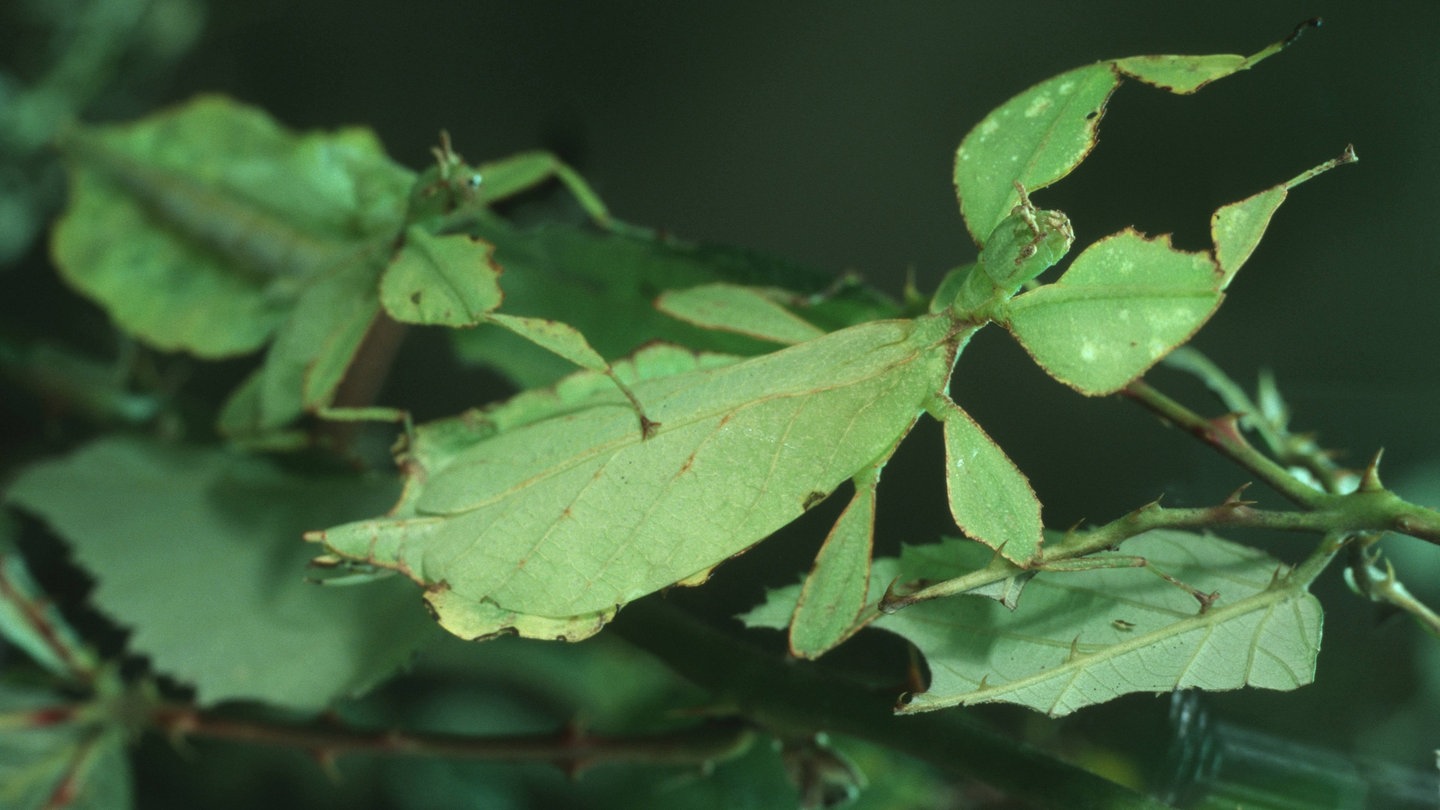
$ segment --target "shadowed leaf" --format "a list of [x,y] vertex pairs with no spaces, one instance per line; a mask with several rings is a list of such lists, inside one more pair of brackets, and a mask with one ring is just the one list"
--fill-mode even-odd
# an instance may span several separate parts
[[363,690],[398,667],[433,628],[410,589],[397,580],[363,588],[322,588],[304,581],[309,548],[299,540],[302,530],[316,522],[372,511],[394,494],[390,482],[301,477],[283,472],[267,462],[227,451],[165,445],[128,439],[98,441],[65,458],[33,465],[22,474],[8,494],[8,501],[40,516],[73,547],[76,559],[96,576],[95,604],[132,631],[130,648],[151,658],[157,669],[195,687],[201,703],[246,699],[317,711],[334,699]]

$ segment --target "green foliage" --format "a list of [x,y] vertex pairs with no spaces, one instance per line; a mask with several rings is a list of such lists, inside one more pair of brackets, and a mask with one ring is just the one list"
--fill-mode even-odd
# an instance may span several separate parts
[[[1091,570],[1043,571],[985,599],[964,598],[926,602],[874,620],[874,625],[907,638],[924,654],[933,675],[927,691],[909,697],[900,708],[910,713],[993,701],[1014,702],[1056,717],[1131,692],[1163,692],[1189,688],[1224,690],[1246,686],[1291,690],[1312,681],[1320,640],[1320,606],[1303,583],[1283,575],[1284,566],[1261,552],[1208,535],[1156,530],[1126,542],[1124,554],[1097,555]],[[872,578],[880,583],[940,576],[957,577],[985,566],[989,556],[973,544],[951,538],[938,545],[908,547],[899,559],[877,560]],[[798,591],[793,587],[770,592],[767,602],[742,618],[749,626],[783,628]],[[1190,594],[1151,572],[1154,568],[1204,593],[1224,594],[1223,607],[1203,609]],[[882,594],[870,593],[871,603],[878,603]]]
[[112,667],[104,666],[36,584],[23,559],[13,548],[13,522],[0,522],[0,640],[15,645],[56,678],[58,684],[89,687],[95,693],[93,703],[74,703],[61,689],[0,681],[0,800],[4,807],[28,810],[55,808],[127,808],[131,805],[130,770],[126,757],[127,729],[123,721],[125,688]]
[[[411,479],[404,500],[382,519],[352,523],[311,534],[330,554],[358,565],[398,570],[422,586],[443,627],[468,639],[506,633],[573,640],[595,634],[623,605],[666,586],[703,582],[712,568],[788,524],[851,477],[875,475],[923,410],[946,423],[947,484],[956,525],[1016,565],[1043,565],[1040,503],[1022,474],[978,425],[943,394],[956,357],[977,328],[994,319],[1006,324],[1049,373],[1087,394],[1111,393],[1133,380],[1192,334],[1215,311],[1227,278],[1210,254],[1188,254],[1129,231],[1101,240],[1086,250],[1059,281],[1008,300],[1065,255],[1074,237],[1064,213],[1036,209],[1017,185],[1021,203],[992,229],[976,269],[969,270],[949,306],[911,321],[871,321],[815,338],[815,329],[762,293],[715,284],[661,297],[661,310],[697,325],[795,345],[727,367],[630,381],[621,398],[509,431],[487,430],[439,452],[407,452],[403,465]],[[848,636],[867,580],[863,558],[871,508],[860,505],[831,535],[796,611],[791,650],[816,657]],[[567,327],[548,338],[495,316],[484,316],[595,372],[609,371],[586,344],[558,345],[576,334]],[[1249,217],[1250,228],[1229,228],[1226,241],[1253,240],[1269,217]],[[638,402],[648,427],[636,433],[624,411]],[[457,284],[437,274],[433,285],[448,303]],[[1043,141],[1035,153],[1047,156],[1056,148]],[[457,301],[440,307],[446,313],[468,306]]]
[[390,481],[341,477],[316,478],[288,474],[268,462],[226,450],[176,446],[112,438],[92,444],[67,457],[31,466],[9,489],[6,500],[45,519],[71,546],[79,562],[99,577],[93,602],[121,625],[134,628],[130,648],[149,657],[158,670],[194,687],[202,704],[244,699],[315,711],[343,696],[362,691],[392,673],[429,634],[429,621],[406,594],[389,582],[369,589],[319,589],[304,581],[305,549],[294,540],[307,525],[367,511],[394,494]]
[[53,245],[58,267],[72,285],[104,306],[121,327],[163,349],[185,349],[205,358],[247,353],[263,345],[283,324],[304,282],[348,265],[373,261],[400,223],[412,174],[390,162],[368,130],[344,130],[331,135],[296,136],[262,113],[219,97],[204,97],[135,125],[74,131],[60,142],[72,168],[71,204],[56,228]]
[[131,776],[126,754],[126,736],[123,728],[101,722],[96,718],[62,716],[31,729],[34,718],[56,711],[64,715],[64,698],[58,693],[28,690],[0,683],[0,803],[15,810],[43,810],[60,807],[82,810],[127,810],[131,805]]
[[[1129,228],[1091,242],[1050,282],[1076,240],[1069,214],[1037,207],[1029,196],[1067,176],[1092,151],[1109,97],[1126,77],[1183,95],[1248,68],[1290,42],[1247,56],[1148,56],[1098,62],[1043,81],[990,112],[959,144],[953,173],[962,215],[980,255],[950,274],[931,298],[909,293],[904,304],[768,256],[691,244],[617,221],[575,171],[544,152],[470,166],[443,135],[432,166],[418,173],[394,165],[368,130],[294,134],[256,109],[213,95],[120,127],[73,127],[61,140],[73,196],[53,235],[59,273],[145,347],[211,360],[265,352],[248,377],[222,399],[144,400],[150,435],[105,435],[15,470],[4,501],[49,529],[97,583],[86,601],[126,634],[123,652],[96,653],[43,592],[12,547],[0,548],[0,634],[34,661],[41,686],[0,680],[0,798],[19,807],[126,806],[124,744],[136,728],[289,742],[326,757],[358,751],[544,760],[576,771],[598,763],[723,762],[730,770],[691,797],[702,805],[725,780],[789,780],[809,807],[852,795],[865,781],[845,752],[860,752],[887,769],[901,750],[941,769],[976,768],[893,736],[893,716],[997,701],[1059,716],[1134,692],[1300,687],[1314,678],[1322,615],[1309,585],[1342,549],[1376,586],[1368,594],[1420,615],[1418,602],[1386,581],[1364,549],[1386,529],[1440,539],[1440,516],[1390,494],[1373,465],[1348,488],[1316,447],[1291,443],[1284,418],[1250,404],[1213,368],[1187,361],[1293,465],[1298,453],[1328,475],[1318,490],[1249,445],[1236,418],[1202,419],[1141,379],[1209,321],[1292,187],[1355,156],[1351,152],[1213,213],[1210,251],[1188,252]],[[1216,507],[1170,511],[1155,504],[1097,528],[1046,534],[1041,501],[1022,469],[948,393],[957,358],[982,327],[1003,326],[1047,374],[1088,397],[1122,392],[1213,445],[1301,508],[1293,513],[1261,510],[1235,496]],[[819,664],[764,677],[697,696],[635,661],[616,673],[610,635],[571,647],[511,640],[500,658],[451,654],[458,642],[506,635],[578,643],[635,614],[638,628],[674,627],[676,637],[644,641],[682,674],[714,638],[646,612],[660,590],[703,585],[717,568],[794,523],[847,484],[853,490],[800,584],[773,591],[743,621],[784,631],[792,658],[820,659],[872,626],[900,637],[922,656],[931,676],[896,705]],[[418,657],[418,678],[501,673],[526,664],[569,675],[578,709],[613,700],[654,713],[624,738],[507,728],[482,710],[466,739],[451,728],[373,736],[365,725],[395,707],[372,691]],[[524,389],[509,399],[416,425],[375,395],[408,327],[445,329],[459,362],[491,365]],[[923,415],[942,424],[947,505],[962,538],[908,544],[899,558],[874,559],[882,473]],[[1145,799],[963,724],[936,727],[1007,766],[980,775],[1018,796],[1042,796],[1050,780],[1102,803]],[[1318,532],[1322,543],[1297,566],[1195,529],[1263,527]],[[562,185],[590,222],[519,225],[499,206],[552,180]],[[397,472],[367,470],[344,420],[394,417]],[[223,719],[218,712],[239,703],[261,704],[265,718]],[[295,720],[338,707],[353,711],[343,725]],[[920,801],[889,784],[868,801]],[[54,389],[125,393],[122,386],[93,382]],[[40,381],[20,350],[0,357]],[[749,744],[756,735],[774,736],[781,754]],[[677,722],[675,710],[727,719]],[[935,799],[928,769],[915,791]],[[530,716],[502,700],[500,718]],[[819,732],[854,734],[831,748]],[[555,698],[566,686],[526,685]]]

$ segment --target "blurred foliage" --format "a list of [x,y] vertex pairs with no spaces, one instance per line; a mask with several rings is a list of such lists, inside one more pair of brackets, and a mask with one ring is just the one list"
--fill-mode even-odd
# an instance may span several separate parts
[[207,9],[203,0],[17,0],[0,9],[0,31],[7,31],[0,53],[11,54],[0,63],[0,269],[12,263],[28,248],[60,200],[60,178],[47,147],[66,124],[100,110],[119,111],[150,104],[158,82],[166,81],[178,62],[198,41]]

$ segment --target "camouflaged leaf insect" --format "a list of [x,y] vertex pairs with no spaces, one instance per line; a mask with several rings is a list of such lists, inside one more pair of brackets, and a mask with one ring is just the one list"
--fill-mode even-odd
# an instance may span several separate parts
[[[953,488],[998,487],[1020,519],[1005,525],[968,512],[973,502],[956,498],[956,522],[1022,564],[1038,555],[1041,532],[1038,502],[1014,464],[971,422],[959,434],[953,426],[964,414],[945,394],[954,359],[994,306],[1063,255],[1071,240],[1068,222],[1059,212],[1036,212],[1028,206],[999,227],[983,258],[1001,282],[979,273],[966,300],[971,304],[908,320],[883,320],[853,326],[744,361],[648,377],[628,368],[621,374],[659,427],[647,442],[634,432],[624,397],[593,395],[586,406],[468,441],[449,428],[420,427],[405,462],[416,474],[392,516],[309,534],[336,556],[400,571],[421,584],[442,625],[467,638],[508,632],[575,639],[597,632],[619,606],[663,587],[691,580],[771,534],[852,476],[877,474],[884,458],[926,411],[944,420],[970,462],[948,469]],[[833,626],[803,647],[816,656],[837,642]]]
[[[1126,233],[1102,240],[1058,281],[1021,293],[1064,256],[1075,239],[1064,213],[1036,209],[1017,180],[1018,202],[988,230],[979,262],[949,276],[927,316],[865,323],[813,338],[763,297],[722,289],[662,297],[661,308],[697,324],[791,345],[773,353],[717,367],[646,376],[630,369],[611,372],[630,386],[631,402],[616,394],[467,439],[444,426],[442,442],[422,426],[405,460],[413,474],[405,496],[389,516],[307,534],[335,557],[400,571],[421,585],[442,626],[469,639],[507,633],[574,640],[594,634],[626,603],[670,585],[696,583],[718,564],[762,540],[851,478],[859,493],[828,541],[804,601],[791,614],[792,652],[812,658],[841,642],[869,615],[849,619],[867,589],[869,490],[889,454],[923,412],[945,425],[946,475],[952,516],[963,531],[1021,570],[1044,567],[1040,505],[1025,477],[981,427],[948,397],[948,381],[956,358],[974,332],[991,321],[1007,326],[1051,374],[1089,394],[1114,390],[1112,378],[1137,375],[1202,324],[1214,307],[1181,312],[1136,353],[1104,365],[1106,379],[1076,375],[1035,347],[1036,337],[1062,347],[1066,337],[1097,340],[1130,341],[1131,333],[1066,318],[1040,318],[1086,298],[1098,286],[1107,302],[1143,306],[1182,288],[1215,300],[1234,268],[1131,285],[1129,255],[1106,251]],[[647,442],[624,428],[636,398],[659,424]],[[1242,68],[1251,60],[1193,58],[1213,79]],[[1151,253],[1171,265],[1191,261],[1164,243]],[[1064,173],[1089,149],[1053,156]],[[956,168],[983,153],[968,136]],[[714,314],[736,306],[747,315],[732,325]],[[1155,64],[1104,67],[1147,76]],[[994,137],[1003,123],[989,119],[976,130]],[[965,211],[969,226],[991,217]],[[1005,200],[1008,192],[988,195],[988,207]],[[1227,233],[1227,245],[1245,241]]]

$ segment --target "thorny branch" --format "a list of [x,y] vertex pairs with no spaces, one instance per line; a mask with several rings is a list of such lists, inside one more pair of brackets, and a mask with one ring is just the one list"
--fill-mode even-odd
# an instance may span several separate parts
[[[1249,528],[1323,534],[1321,545],[1298,567],[1308,583],[1343,546],[1352,549],[1351,579],[1366,596],[1395,605],[1415,615],[1430,631],[1440,633],[1440,620],[1394,581],[1393,571],[1382,573],[1365,551],[1386,531],[1395,531],[1440,545],[1440,513],[1405,501],[1382,486],[1378,472],[1379,455],[1358,475],[1340,468],[1312,438],[1289,433],[1288,415],[1274,390],[1261,392],[1270,406],[1264,411],[1254,405],[1242,389],[1199,353],[1189,349],[1174,365],[1201,378],[1233,411],[1208,419],[1139,380],[1120,392],[1176,427],[1186,430],[1301,507],[1299,511],[1258,509],[1241,497],[1244,486],[1215,507],[1172,509],[1162,507],[1157,500],[1101,526],[1066,532],[1062,540],[1047,545],[1039,569],[1116,548],[1125,540],[1150,530],[1167,529]],[[988,566],[963,576],[911,590],[893,584],[875,609],[859,619],[863,623],[919,602],[966,593],[1028,572],[997,555]],[[1311,485],[1253,446],[1243,433],[1242,426],[1253,426],[1271,450],[1293,466],[1300,466],[1321,482],[1321,488]]]
[[[1139,380],[1121,392],[1165,420],[1195,435],[1309,512],[1300,514],[1325,517],[1321,530],[1328,532],[1326,539],[1303,564],[1318,572],[1339,549],[1337,543],[1348,549],[1347,580],[1356,592],[1374,601],[1389,604],[1413,616],[1429,632],[1440,637],[1440,616],[1418,600],[1400,583],[1388,561],[1383,562],[1371,549],[1388,530],[1440,545],[1440,513],[1405,501],[1383,486],[1378,471],[1380,452],[1360,474],[1340,467],[1312,436],[1289,431],[1289,411],[1268,374],[1260,379],[1257,404],[1229,376],[1197,350],[1188,347],[1172,354],[1164,363],[1199,378],[1232,412],[1207,420]],[[1253,429],[1277,460],[1272,460],[1248,442],[1241,428]],[[1312,485],[1296,474],[1297,470],[1317,482]]]
[[551,734],[474,735],[359,729],[333,719],[297,724],[228,716],[181,703],[161,702],[147,714],[150,726],[174,738],[201,737],[301,749],[327,765],[345,755],[409,756],[506,762],[548,762],[573,775],[593,766],[623,762],[704,766],[741,753],[752,741],[755,729],[737,720],[714,721],[674,731],[631,735],[603,735],[587,733],[573,724]]

